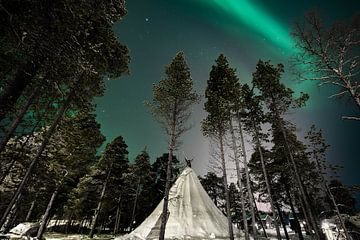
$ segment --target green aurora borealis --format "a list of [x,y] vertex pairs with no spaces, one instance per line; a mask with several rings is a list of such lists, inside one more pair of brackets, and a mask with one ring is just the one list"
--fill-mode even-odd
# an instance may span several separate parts
[[[216,57],[223,52],[228,58],[232,67],[236,68],[241,82],[250,82],[258,59],[270,60],[274,63],[282,63],[288,66],[288,59],[296,50],[290,33],[293,22],[302,18],[307,11],[316,8],[328,24],[336,20],[350,19],[355,12],[360,10],[358,1],[331,1],[319,0],[315,1],[245,0],[128,0],[127,5],[128,13],[120,23],[115,24],[114,28],[120,40],[129,47],[131,56],[130,70],[131,74],[115,81],[108,81],[105,95],[97,100],[97,117],[102,126],[102,130],[109,142],[118,135],[123,136],[129,147],[129,156],[131,161],[146,146],[153,160],[162,153],[167,151],[165,134],[144,107],[143,102],[152,98],[152,84],[163,78],[164,68],[178,51],[184,51],[194,81],[195,87],[200,94],[204,95],[209,72]],[[359,123],[341,121],[341,115],[355,113],[355,108],[351,102],[330,100],[326,97],[332,92],[332,88],[319,88],[313,83],[297,82],[287,69],[283,82],[297,91],[309,92],[311,98],[306,108],[289,114],[287,118],[297,124],[300,139],[313,123],[319,128],[323,129],[326,138],[331,147],[328,153],[328,161],[343,165],[342,178],[345,184],[355,184],[360,182],[358,174],[360,167],[358,154],[360,127]],[[183,159],[183,150],[187,156],[196,158],[192,166],[198,174],[204,174],[208,170],[210,154],[208,141],[200,133],[200,122],[205,116],[203,102],[194,108],[194,114],[191,120],[193,128],[184,135],[182,148],[178,153],[178,158]],[[248,145],[250,155],[252,146]]]
[[[294,44],[293,40],[289,35],[289,33],[286,28],[282,26],[280,22],[277,21],[259,7],[255,3],[248,0],[215,0],[211,1],[207,0],[202,0],[203,5],[208,5],[216,9],[220,9],[224,11],[224,13],[232,18],[240,24],[246,25],[252,29],[265,38],[269,39],[272,44],[280,48],[282,52],[291,53],[294,49]],[[231,28],[227,28],[225,23],[224,27],[227,31],[231,31]]]

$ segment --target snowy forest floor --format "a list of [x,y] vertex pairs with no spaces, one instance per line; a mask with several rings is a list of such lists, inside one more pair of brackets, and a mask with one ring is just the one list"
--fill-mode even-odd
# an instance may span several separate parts
[[[68,240],[85,240],[90,239],[87,235],[79,234],[68,234],[50,233],[46,233],[44,237],[45,237],[46,240],[61,240],[59,239]],[[114,237],[113,235],[109,235],[103,234],[105,235],[100,234],[102,235],[95,235],[93,239],[96,240],[110,240],[114,239]]]

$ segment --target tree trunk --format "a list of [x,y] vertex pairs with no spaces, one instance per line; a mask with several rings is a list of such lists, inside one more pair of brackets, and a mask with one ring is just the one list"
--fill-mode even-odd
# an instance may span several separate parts
[[[306,194],[299,174],[298,169],[288,142],[287,135],[285,131],[284,126],[281,119],[277,109],[275,106],[276,123],[279,126],[283,136],[286,150],[288,153],[289,158],[287,158],[288,161],[290,166],[292,166],[293,173],[294,173],[297,185],[300,192],[300,197],[302,200],[304,204],[305,209],[304,209],[307,213],[309,217],[309,220],[314,229],[316,238],[320,240],[321,239],[323,239],[323,236],[312,213],[310,205],[307,198],[306,199]],[[273,103],[276,107],[276,103],[273,97],[272,99]],[[290,163],[289,161],[290,158]]]
[[324,182],[325,188],[328,193],[329,196],[335,208],[335,211],[338,217],[341,227],[342,228],[343,228],[346,238],[348,240],[352,239],[349,234],[347,229],[342,218],[337,204],[334,197],[325,181]]
[[228,221],[229,234],[229,238],[230,240],[234,240],[233,227],[231,219],[230,204],[230,200],[228,187],[227,178],[227,173],[226,169],[225,156],[223,142],[223,134],[221,128],[219,131],[219,137],[220,151],[222,167],[223,175],[223,182],[225,194],[226,202],[226,213]]
[[54,225],[54,229],[57,229],[58,227],[59,220],[58,217],[59,219],[58,215],[57,218],[55,221]]
[[269,198],[271,210],[273,214],[275,227],[278,239],[281,240],[281,236],[279,226],[276,220],[277,219],[277,215],[274,207],[274,203],[271,190],[270,184],[267,173],[264,159],[260,141],[259,136],[259,132],[257,127],[254,122],[254,118],[253,120],[252,118],[254,131],[255,133],[256,143],[260,156],[261,163],[262,169],[266,185],[267,192],[269,196]]
[[6,232],[9,232],[11,229],[12,228],[14,227],[19,213],[19,211],[18,211],[20,206],[18,205],[20,204],[17,204],[13,215],[12,216],[10,223],[7,228]]
[[5,86],[1,93],[0,98],[0,122],[5,118],[7,114],[11,111],[25,89],[29,84],[34,77],[37,71],[37,66],[30,62],[26,62],[28,63],[23,63],[18,65],[16,70],[15,75]]
[[296,213],[294,205],[292,199],[289,189],[288,185],[286,183],[285,187],[287,198],[288,198],[290,207],[293,214],[295,225],[296,231],[298,234],[299,240],[304,240],[304,237],[303,237],[301,228],[299,220]]
[[242,186],[242,174],[240,170],[240,167],[238,151],[236,143],[235,135],[232,122],[232,119],[230,119],[230,130],[232,138],[232,146],[234,153],[235,162],[237,175],[237,179],[238,185],[240,192],[240,197],[242,209],[242,215],[244,227],[245,236],[245,240],[250,240],[246,213],[245,207],[244,196]]
[[251,187],[251,181],[248,168],[246,151],[245,147],[244,138],[242,130],[241,119],[239,114],[238,112],[238,117],[239,133],[241,141],[241,147],[243,155],[244,168],[245,172],[247,189],[249,197],[250,211],[251,212],[252,224],[253,235],[254,239],[257,239],[257,235],[256,222],[254,208],[254,201],[252,192]]
[[119,232],[120,220],[121,215],[122,201],[121,202],[122,196],[120,195],[117,207],[116,216],[114,230],[114,235],[118,233]]
[[67,222],[65,226],[65,231],[64,231],[67,235],[69,231],[69,229],[71,226],[71,224],[73,215],[72,212],[68,218]]
[[0,228],[1,228],[5,221],[7,216],[9,213],[17,198],[22,191],[25,185],[30,177],[35,165],[39,160],[44,150],[48,144],[52,135],[56,132],[56,128],[60,122],[72,99],[72,96],[74,91],[72,90],[63,104],[56,115],[52,124],[49,129],[45,134],[42,142],[34,158],[31,162],[29,166],[23,179],[17,189],[8,206],[4,212],[2,217],[0,221]]
[[80,234],[82,228],[85,220],[84,218],[82,219],[80,220],[82,221],[80,221],[77,233]]
[[[336,216],[337,214],[341,227],[342,228],[343,228],[346,239],[351,239],[349,235],[348,231],[341,216],[338,206],[332,193],[328,186],[327,182],[324,177],[321,171],[320,166],[321,165],[318,158],[316,160],[318,172],[320,173],[322,184],[323,182],[324,188],[325,190],[335,208]],[[360,103],[359,106],[360,108]]]
[[37,98],[38,94],[40,88],[38,87],[36,88],[35,88],[29,97],[26,102],[22,107],[11,125],[8,130],[7,130],[5,135],[0,143],[0,154],[5,148],[7,143],[15,131],[17,127],[22,120],[27,111],[35,98],[36,96]]
[[15,216],[16,213],[19,206],[20,200],[21,202],[22,194],[19,194],[16,200],[14,205],[12,207],[7,217],[6,218],[4,223],[1,228],[1,232],[6,233],[10,230],[12,221]]
[[35,205],[35,201],[36,200],[32,201],[26,217],[25,222],[28,222],[29,221],[33,210]]
[[55,199],[58,193],[58,187],[57,187],[54,192],[53,192],[44,214],[42,217],[41,224],[38,230],[36,238],[38,239],[42,239],[43,233],[45,232],[48,221],[50,216],[50,212],[53,205]]
[[110,177],[112,167],[112,163],[108,171],[106,179],[103,185],[103,186],[99,201],[96,209],[94,215],[91,225],[91,229],[89,235],[90,238],[94,238],[93,237],[95,233],[95,230],[98,217],[101,210],[102,202],[104,198],[106,190],[107,185]]
[[253,192],[252,195],[253,193],[254,207],[257,214],[257,215],[259,221],[264,234],[264,237],[267,238],[268,238],[268,236],[265,229],[263,222],[261,221],[261,217],[257,207],[256,204],[255,198]]
[[171,133],[169,149],[168,161],[166,175],[165,193],[164,198],[163,209],[161,217],[161,223],[160,227],[159,240],[163,240],[165,239],[165,235],[166,225],[168,217],[168,209],[169,193],[170,189],[171,173],[172,161],[172,157],[176,142],[176,135],[175,137],[176,131],[176,115],[177,109],[175,104],[174,109],[174,110],[172,114],[172,118]]
[[[278,203],[276,203],[276,208],[278,212],[279,220],[280,220],[283,227],[284,232],[285,234],[285,238],[288,240],[290,240],[284,221],[280,207]],[[280,234],[280,240],[282,239]],[[276,219],[275,220],[276,222]]]
[[137,185],[137,186],[135,198],[134,203],[132,214],[130,226],[130,232],[132,229],[133,225],[135,221],[135,216],[137,204],[138,196],[140,189],[140,178]]

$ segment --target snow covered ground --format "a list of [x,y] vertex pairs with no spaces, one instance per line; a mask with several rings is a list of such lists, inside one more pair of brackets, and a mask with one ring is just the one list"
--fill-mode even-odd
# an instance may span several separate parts
[[[87,235],[77,234],[64,234],[52,233],[48,233],[44,236],[46,240],[86,240],[90,239]],[[110,240],[114,239],[114,236],[110,235],[95,235],[94,240]]]

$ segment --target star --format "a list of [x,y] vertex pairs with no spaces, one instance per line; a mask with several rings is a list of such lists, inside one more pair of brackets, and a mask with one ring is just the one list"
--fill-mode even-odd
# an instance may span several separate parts
[[150,19],[148,17],[144,19],[146,20],[144,21],[149,22]]

